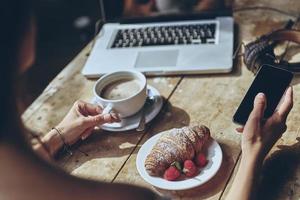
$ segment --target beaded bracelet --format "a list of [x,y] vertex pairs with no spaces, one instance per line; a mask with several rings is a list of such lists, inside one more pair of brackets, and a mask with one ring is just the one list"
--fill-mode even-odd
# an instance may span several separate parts
[[70,146],[66,143],[65,139],[61,133],[61,132],[58,128],[54,127],[53,126],[52,130],[55,130],[58,134],[63,143],[63,150],[67,152],[70,156],[73,155],[72,151],[70,150]]

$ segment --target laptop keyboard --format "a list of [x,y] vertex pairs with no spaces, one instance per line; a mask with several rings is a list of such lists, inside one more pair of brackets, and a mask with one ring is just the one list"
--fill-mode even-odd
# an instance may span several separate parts
[[119,48],[142,47],[149,46],[172,45],[211,44],[215,44],[216,40],[215,36],[216,32],[216,23],[209,23],[205,24],[182,25],[159,26],[138,28],[134,29],[122,29],[118,30],[117,34],[111,48]]

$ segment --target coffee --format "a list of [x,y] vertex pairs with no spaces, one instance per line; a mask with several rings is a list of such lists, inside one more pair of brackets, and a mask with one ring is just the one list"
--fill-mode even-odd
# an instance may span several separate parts
[[100,96],[105,99],[112,100],[119,100],[128,98],[138,93],[141,88],[139,80],[135,79],[121,79],[111,83],[104,87],[104,88],[101,92]]

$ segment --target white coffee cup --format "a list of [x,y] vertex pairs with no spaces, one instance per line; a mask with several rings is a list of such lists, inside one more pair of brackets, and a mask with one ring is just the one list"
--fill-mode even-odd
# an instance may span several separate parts
[[[93,91],[96,98],[96,102],[104,107],[103,113],[108,113],[112,111],[112,110],[119,114],[121,118],[125,118],[133,115],[137,113],[143,107],[146,100],[147,94],[147,84],[145,76],[141,73],[137,71],[133,70],[126,71],[119,71],[110,73],[103,76],[96,82]],[[113,84],[114,82],[123,80],[125,79],[134,79],[139,85],[139,90],[133,94],[126,98],[113,100],[105,98],[101,95],[103,91],[109,84]]]

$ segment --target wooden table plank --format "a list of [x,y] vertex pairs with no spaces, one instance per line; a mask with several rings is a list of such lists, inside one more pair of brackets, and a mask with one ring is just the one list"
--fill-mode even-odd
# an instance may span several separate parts
[[[173,95],[170,99],[172,105],[166,113],[164,118],[147,134],[139,146],[152,136],[157,133],[164,130],[175,127],[180,127],[184,125],[202,124],[206,125],[211,129],[212,135],[221,145],[224,155],[223,164],[219,173],[210,183],[198,188],[191,190],[179,192],[171,192],[160,190],[158,191],[164,194],[170,195],[174,198],[184,199],[190,197],[186,199],[219,199],[227,180],[240,152],[239,137],[234,130],[235,126],[232,122],[232,116],[244,93],[253,77],[254,76],[244,69],[242,71],[243,76],[240,76],[240,70],[236,70],[236,72],[229,75],[203,76],[185,77]],[[152,188],[150,185],[145,183],[139,176],[135,166],[137,149],[127,162],[116,179],[117,182],[127,182]]]
[[67,65],[65,69],[56,76],[54,80],[50,82],[50,83],[40,96],[31,104],[27,110],[23,113],[22,118],[26,126],[30,129],[42,135],[61,120],[76,100],[80,98],[84,100],[88,100],[92,92],[86,88],[91,88],[95,81],[86,79],[82,76],[80,72],[83,66],[86,61],[86,55],[90,49],[90,45],[88,45],[73,59],[71,63]]
[[[41,96],[31,105],[23,115],[23,120],[26,126],[32,131],[42,135],[46,134],[52,127],[59,123],[68,111],[75,101],[79,99],[87,101],[91,100],[93,95],[92,90],[94,84],[96,80],[90,80],[85,78],[80,72],[86,60],[86,55],[90,49],[88,45],[47,87]],[[103,181],[111,181],[115,176],[121,167],[133,150],[140,139],[141,133],[132,132],[124,133],[111,133],[104,131],[98,131],[91,137],[74,148],[74,155],[70,158],[66,156],[62,157],[57,163],[70,173],[87,178],[91,178]],[[156,78],[148,78],[148,83],[158,89],[164,98],[167,98],[176,87],[181,77],[158,77]],[[79,145],[81,150],[88,154],[88,157],[78,151]]]
[[[77,150],[73,156],[66,160],[62,160],[63,164],[63,168],[72,174],[78,176],[91,179],[103,181],[112,181],[124,163],[128,158],[131,154],[144,133],[137,133],[136,131],[132,131],[123,133],[113,133],[105,131],[98,131],[88,139],[81,144],[80,149],[90,156],[85,156]],[[180,78],[156,78],[152,79],[148,79],[148,83],[152,85],[158,89],[164,98],[168,98],[168,97],[176,86]]]

